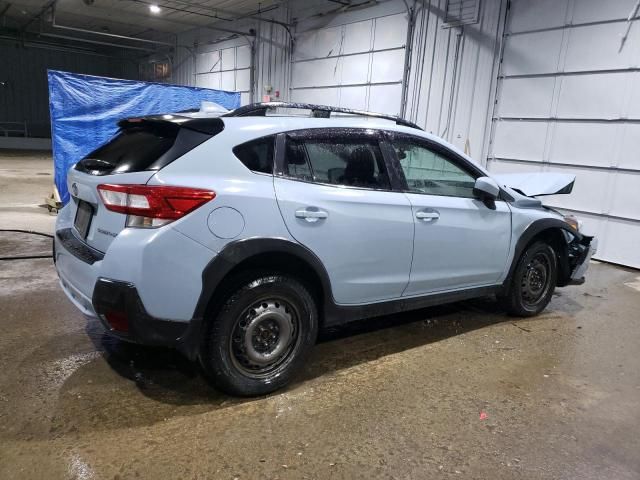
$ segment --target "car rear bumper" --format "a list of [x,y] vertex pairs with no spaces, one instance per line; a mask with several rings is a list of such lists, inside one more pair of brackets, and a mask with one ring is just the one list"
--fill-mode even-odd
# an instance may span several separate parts
[[[203,268],[216,256],[214,252],[172,228],[148,229],[125,229],[114,239],[105,253],[95,250],[82,241],[74,230],[72,222],[64,208],[57,220],[54,242],[54,260],[61,287],[69,299],[87,318],[97,319],[106,327],[108,332],[125,340],[152,345],[176,346],[195,322],[194,313],[202,291],[202,280]],[[125,313],[130,325],[126,332],[118,331],[110,325],[104,314],[108,308]]]
[[91,297],[99,269],[99,261],[88,262],[81,258],[83,254],[76,247],[77,238],[75,242],[69,238],[69,229],[63,229],[56,232],[53,250],[54,262],[62,289],[72,303],[86,316],[90,318],[97,318],[96,312],[93,307]]
[[[103,278],[99,278],[96,283],[93,294],[92,303],[98,318],[109,333],[124,340],[147,345],[178,347],[188,331],[190,322],[171,321],[154,318],[147,312],[134,285],[130,283]],[[114,317],[119,321],[113,322]]]

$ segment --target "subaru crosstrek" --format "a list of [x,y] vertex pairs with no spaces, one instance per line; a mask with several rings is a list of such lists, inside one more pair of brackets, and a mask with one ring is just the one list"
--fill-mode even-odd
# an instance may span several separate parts
[[534,195],[570,193],[574,176],[545,174],[494,176],[451,145],[400,118],[318,105],[270,103],[249,105],[215,118],[187,112],[121,120],[117,136],[82,159],[67,173],[71,201],[58,213],[53,254],[63,291],[85,316],[98,319],[109,333],[129,342],[176,347],[191,359],[200,361],[207,376],[220,390],[239,395],[261,395],[286,385],[307,355],[321,327],[481,296],[497,296],[511,315],[528,316],[540,313],[548,304],[555,288],[582,281],[597,241],[580,233],[578,221],[544,206]]

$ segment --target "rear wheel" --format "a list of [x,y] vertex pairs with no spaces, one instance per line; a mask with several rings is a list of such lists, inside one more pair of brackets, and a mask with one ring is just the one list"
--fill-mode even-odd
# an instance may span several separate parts
[[266,394],[286,385],[304,361],[311,347],[315,342],[318,328],[317,309],[313,298],[305,286],[293,278],[281,275],[258,275],[257,277],[241,283],[225,300],[217,316],[211,323],[199,358],[205,371],[216,387],[227,393],[246,396]]
[[538,241],[531,244],[520,257],[512,278],[508,294],[500,299],[509,314],[520,316],[532,316],[536,315],[546,308],[552,297],[555,288],[557,276],[557,264],[555,252],[546,242]]

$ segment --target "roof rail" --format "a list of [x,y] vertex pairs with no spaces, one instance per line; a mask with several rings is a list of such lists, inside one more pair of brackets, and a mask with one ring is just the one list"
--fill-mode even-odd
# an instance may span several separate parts
[[394,121],[396,124],[408,127],[422,130],[419,126],[398,116],[358,110],[340,107],[302,103],[290,102],[264,102],[262,103],[255,103],[243,106],[221,116],[224,117],[261,116],[266,116],[266,112],[271,109],[280,108],[311,110],[314,117],[321,118],[330,118],[331,113],[342,113],[376,118]]

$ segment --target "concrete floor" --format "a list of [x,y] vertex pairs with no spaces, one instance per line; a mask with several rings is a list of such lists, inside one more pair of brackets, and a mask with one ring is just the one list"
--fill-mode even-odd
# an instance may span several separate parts
[[42,208],[46,197],[50,196],[53,191],[53,166],[50,152],[0,150],[0,229],[7,229],[11,228],[35,230],[52,234],[55,221],[55,214],[49,214],[46,208]]
[[[59,290],[51,260],[0,261],[0,478],[154,479],[451,478],[506,479],[640,479],[640,273],[593,262],[586,285],[558,290],[548,310],[538,318],[524,320],[505,317],[491,301],[475,301],[358,323],[347,328],[324,332],[307,367],[289,389],[263,398],[243,399],[225,397],[207,385],[196,368],[173,351],[130,346],[106,337],[97,323],[85,321]],[[32,205],[39,203],[52,178],[36,174],[52,170],[48,160],[5,159],[0,152],[0,229],[11,225],[48,227],[49,215]],[[51,245],[48,238],[0,232],[0,256],[46,253]]]

